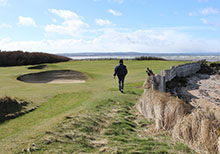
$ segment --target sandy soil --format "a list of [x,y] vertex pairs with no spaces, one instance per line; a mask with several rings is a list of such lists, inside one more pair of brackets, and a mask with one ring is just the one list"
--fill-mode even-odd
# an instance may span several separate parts
[[61,79],[57,80],[54,80],[50,82],[48,82],[49,84],[58,83],[62,84],[65,83],[84,83],[87,81],[83,80],[70,80]]
[[17,80],[18,80],[29,83],[64,83],[84,83],[86,81],[87,77],[86,75],[80,72],[72,70],[55,70],[53,71],[48,71],[36,73],[26,74],[18,77]]
[[216,116],[220,117],[220,76],[219,74],[213,75],[201,74],[197,74],[187,78],[188,81],[186,87],[181,87],[180,91],[183,98],[186,102],[188,102],[197,108],[202,108],[211,110],[215,112]]
[[47,68],[47,65],[35,65],[37,66],[28,67],[28,69],[43,69]]

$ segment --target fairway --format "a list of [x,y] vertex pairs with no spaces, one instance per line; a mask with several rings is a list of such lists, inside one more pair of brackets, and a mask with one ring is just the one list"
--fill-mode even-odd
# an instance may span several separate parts
[[[110,100],[121,103],[122,109],[126,108],[126,104],[121,102],[130,102],[134,104],[137,102],[143,92],[142,86],[146,77],[146,68],[150,67],[156,75],[162,70],[169,68],[171,66],[177,65],[185,63],[180,61],[145,61],[125,60],[124,63],[128,69],[128,74],[125,80],[125,93],[121,94],[118,90],[118,81],[113,79],[113,75],[114,67],[118,64],[118,60],[98,60],[96,61],[72,61],[54,64],[46,64],[49,66],[42,70],[31,70],[27,68],[31,66],[9,67],[0,67],[0,97],[9,96],[9,97],[22,99],[30,103],[28,108],[39,106],[39,108],[32,112],[12,120],[6,121],[0,124],[0,153],[19,153],[25,148],[33,143],[40,143],[42,138],[44,138],[46,132],[55,131],[61,122],[65,123],[65,117],[72,116],[77,116],[81,117],[92,114],[99,113],[94,109],[98,106],[103,105],[110,105],[106,108],[117,108],[117,105],[106,104],[112,101],[105,101]],[[72,70],[84,73],[88,78],[85,83],[58,83],[26,83],[16,80],[16,78],[22,75],[32,73],[36,73],[44,71],[50,71],[52,70]],[[43,153],[49,149],[45,148],[40,149],[40,153]],[[58,153],[57,151],[53,153]]]

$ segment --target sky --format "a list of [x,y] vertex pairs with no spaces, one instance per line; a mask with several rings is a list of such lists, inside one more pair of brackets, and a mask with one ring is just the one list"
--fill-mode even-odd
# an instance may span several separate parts
[[96,52],[134,52],[157,53],[194,53],[213,52],[220,53],[220,0],[0,0],[0,51],[7,51],[20,50],[34,52],[63,53]]

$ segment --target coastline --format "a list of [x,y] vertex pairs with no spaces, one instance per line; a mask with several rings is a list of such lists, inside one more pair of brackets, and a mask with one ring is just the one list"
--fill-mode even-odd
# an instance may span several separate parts
[[[160,58],[163,58],[170,61],[197,61],[205,59],[210,62],[215,62],[220,61],[220,55],[206,56],[200,56],[184,55],[185,56],[181,55],[177,56],[178,55],[172,56],[173,55],[167,56],[162,56],[146,55],[148,56]],[[116,59],[126,59],[130,60],[134,59],[138,57],[142,57],[139,55],[135,55],[131,56],[125,55],[117,56],[119,55],[112,56],[108,55],[104,56],[94,55],[86,56],[77,56],[69,55],[71,56],[66,55],[70,58],[74,60],[95,60]],[[143,56],[145,56],[144,54]]]

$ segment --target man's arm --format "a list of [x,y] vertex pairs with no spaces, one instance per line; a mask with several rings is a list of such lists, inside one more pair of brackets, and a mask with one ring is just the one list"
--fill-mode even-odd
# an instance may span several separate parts
[[127,75],[128,71],[125,65],[125,77]]
[[116,66],[114,72],[113,76],[115,77],[117,74],[118,70],[118,66]]

